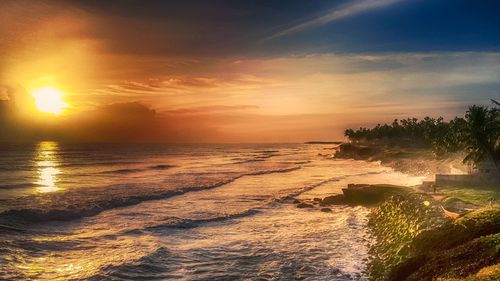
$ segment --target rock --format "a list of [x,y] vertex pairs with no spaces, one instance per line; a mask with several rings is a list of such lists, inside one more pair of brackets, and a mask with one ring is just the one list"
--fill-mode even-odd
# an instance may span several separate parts
[[[342,189],[343,194],[329,196],[324,198],[320,203],[321,206],[336,205],[358,205],[371,206],[382,202],[391,196],[405,194],[409,192],[409,188],[400,186],[379,184],[375,185],[363,184],[348,184],[348,187]],[[316,198],[313,199],[316,203]]]
[[321,202],[322,207],[323,206],[337,204],[345,204],[345,199],[343,195],[332,195],[334,196],[329,196],[324,198]]
[[313,208],[313,205],[306,203],[303,202],[299,204],[298,203],[297,208]]
[[345,143],[338,146],[338,150],[335,154],[335,158],[351,158],[359,160],[362,159],[367,159],[371,158],[375,156],[380,156],[383,151],[379,148],[371,146],[371,147],[360,145],[349,143]]
[[320,198],[314,198],[313,201],[317,202],[321,202],[323,200]]
[[293,202],[293,204],[297,204],[301,203],[301,201],[297,199],[296,198]]
[[321,212],[331,212],[333,211],[329,208],[325,207],[321,209]]
[[409,189],[405,187],[385,184],[365,185],[367,184],[349,184],[347,188],[342,189],[343,194],[346,202],[351,205],[364,205],[366,206],[378,204],[384,201],[388,198],[395,195],[400,195],[408,193]]
[[480,207],[476,205],[458,198],[452,197],[447,197],[442,200],[442,207],[447,210],[462,215],[472,210],[476,210]]

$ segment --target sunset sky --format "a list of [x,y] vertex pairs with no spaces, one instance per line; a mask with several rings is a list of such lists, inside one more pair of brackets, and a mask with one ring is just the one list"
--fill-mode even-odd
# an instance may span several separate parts
[[[488,104],[490,98],[500,98],[500,1],[420,0],[264,1],[17,1],[1,0],[0,8],[0,141],[16,141],[50,139],[74,141],[191,142],[293,142],[342,139],[345,127],[366,126],[399,118],[429,116],[450,118],[462,114],[469,104]],[[40,113],[35,104],[33,93],[44,86],[61,92],[65,107],[61,114]]]

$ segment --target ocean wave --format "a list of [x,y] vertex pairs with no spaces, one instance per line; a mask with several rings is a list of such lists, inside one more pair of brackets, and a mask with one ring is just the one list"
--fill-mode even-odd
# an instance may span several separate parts
[[129,168],[113,170],[107,171],[99,172],[99,174],[125,174],[142,172],[150,170],[164,170],[176,167],[173,165],[160,164],[158,165],[149,166],[145,168]]
[[172,228],[179,229],[188,229],[198,227],[207,223],[220,222],[241,218],[254,215],[260,213],[260,211],[256,209],[250,209],[240,213],[229,214],[217,217],[202,219],[180,219],[173,223],[162,224],[153,226],[146,227],[145,230],[154,231],[167,228],[172,229]]
[[10,184],[6,184],[0,185],[0,189],[8,190],[10,189],[27,188],[31,188],[38,187],[41,185],[34,183],[29,183],[29,182],[27,183]]
[[231,160],[235,161],[233,162],[225,164],[227,165],[233,165],[249,163],[256,162],[261,162],[265,161],[265,160],[275,156],[279,156],[278,152],[280,152],[277,150],[265,150],[261,151],[256,151],[257,155],[253,155],[252,158],[247,159],[245,158],[232,158]]
[[278,150],[259,150],[261,151],[256,151],[256,153],[262,153],[266,154],[277,153],[280,151]]
[[26,232],[26,231],[22,226],[16,225],[6,225],[0,224],[0,233],[11,232]]
[[[132,161],[111,161],[95,162],[91,160],[81,159],[81,161],[87,161],[85,162],[81,162],[77,161],[76,163],[70,163],[60,162],[56,163],[56,167],[67,168],[81,167],[98,166],[107,166],[124,165],[128,165],[141,164],[144,162]],[[50,167],[53,165],[46,165],[46,166],[38,164],[32,161],[31,164],[24,163],[22,164],[0,165],[0,171],[30,171],[41,168],[46,167]]]
[[297,165],[308,164],[312,162],[309,160],[303,160],[305,161],[300,161],[292,162],[292,163]]
[[265,154],[257,156],[254,158],[261,159],[268,159],[275,156],[278,156],[278,154]]
[[134,173],[144,171],[144,169],[138,168],[130,168],[126,169],[120,169],[107,171],[99,172],[99,174],[123,174]]
[[[180,260],[184,260],[188,257],[179,256],[179,253],[173,252],[165,247],[160,247],[136,260],[129,261],[119,264],[109,265],[104,267],[96,274],[87,280],[114,280],[113,276],[122,279],[130,280],[139,279],[156,279],[160,280],[169,279],[181,279],[183,276],[176,275],[174,267],[180,263]],[[167,224],[159,225],[146,228],[145,231],[156,232],[161,232],[170,229],[177,229],[181,230],[194,228],[209,223],[214,223],[223,222],[254,215],[261,213],[261,211],[255,209],[251,209],[244,212],[206,219],[179,219],[175,222]],[[129,230],[126,234],[136,234],[145,230]],[[227,273],[224,278],[227,279]]]
[[268,170],[252,172],[245,174],[241,175],[244,176],[250,176],[261,175],[277,173],[285,173],[297,170],[302,168],[299,166],[293,166],[295,167],[276,169],[272,170]]
[[175,167],[175,165],[160,164],[158,165],[149,166],[148,169],[157,170],[162,170],[169,169]]
[[169,251],[166,247],[160,247],[137,260],[134,260],[115,265],[109,265],[101,268],[99,272],[93,276],[92,276],[87,279],[92,281],[103,280],[142,280],[146,279],[151,280],[174,280],[181,279],[186,276],[173,273],[177,267],[177,265],[182,258],[173,252]]
[[97,215],[103,211],[115,208],[130,206],[138,204],[145,201],[158,200],[180,195],[191,192],[215,188],[223,186],[243,177],[269,174],[276,173],[284,173],[293,171],[302,168],[299,166],[286,168],[252,172],[239,175],[212,184],[192,186],[182,189],[142,195],[134,195],[126,197],[117,198],[113,198],[104,201],[94,202],[92,206],[84,207],[77,207],[62,209],[35,209],[25,208],[8,210],[0,213],[0,224],[9,226],[20,221],[34,223],[39,223],[51,221],[67,221]]
[[248,163],[257,162],[262,162],[266,160],[260,159],[245,159],[247,160],[242,160],[229,163],[225,164],[228,165],[235,165]]
[[91,160],[87,162],[67,163],[62,163],[58,166],[65,167],[71,167],[90,166],[102,166],[121,165],[127,165],[140,164],[143,162],[135,161],[107,161],[95,162]]

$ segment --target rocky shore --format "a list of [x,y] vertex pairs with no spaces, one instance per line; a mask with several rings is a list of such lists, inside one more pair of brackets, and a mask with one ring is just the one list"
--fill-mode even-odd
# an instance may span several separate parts
[[370,280],[410,281],[439,280],[445,281],[458,280],[500,280],[500,206],[479,206],[475,209],[464,210],[463,206],[471,207],[459,200],[448,202],[447,208],[454,208],[463,214],[457,219],[450,218],[443,207],[444,201],[438,200],[430,194],[419,189],[390,185],[351,184],[342,190],[344,194],[320,198],[316,198],[311,202],[294,201],[298,208],[316,208],[324,212],[329,212],[332,205],[361,205],[371,207],[372,211],[369,220],[369,227],[375,239],[370,251],[372,256],[369,267]]
[[[349,184],[341,194],[322,198],[315,198],[313,202],[296,202],[298,208],[312,208],[316,205],[319,210],[327,212],[332,205],[363,205],[371,208],[369,226],[375,241],[370,248],[372,258],[369,264],[368,276],[370,280],[383,281],[424,281],[428,280],[451,281],[500,281],[500,191],[497,186],[476,186],[472,187],[454,186],[445,186],[436,188],[427,184],[410,188],[391,185]],[[343,143],[336,150],[333,158],[345,158],[369,161],[379,161],[383,165],[404,173],[419,176],[425,176],[432,181],[436,173],[465,173],[468,168],[462,164],[463,155],[436,156],[430,151],[422,148],[379,145],[366,145]]]

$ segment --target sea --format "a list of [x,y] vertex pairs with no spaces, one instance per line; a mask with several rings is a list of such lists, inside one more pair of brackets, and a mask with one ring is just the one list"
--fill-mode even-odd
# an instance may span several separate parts
[[[331,212],[323,212],[314,199],[337,194],[350,183],[384,183],[411,186],[418,184],[424,179],[396,172],[378,163],[332,158],[338,145],[332,144],[198,144],[180,145],[146,144],[74,144],[46,141],[30,144],[0,144],[0,280],[367,280],[367,265],[370,260],[369,248],[373,240],[367,225],[370,209],[359,206],[330,206]],[[314,208],[297,208],[297,200],[312,204]]]

